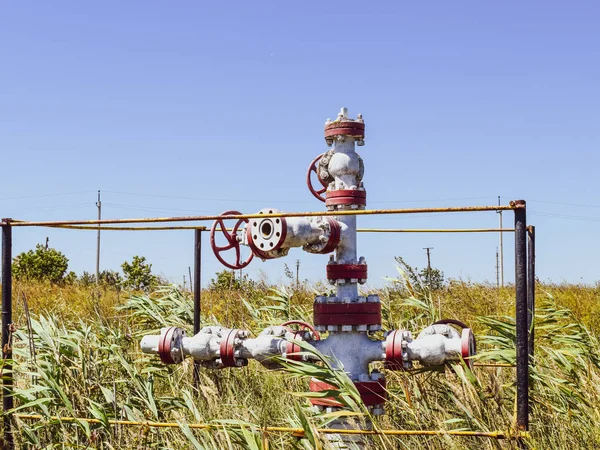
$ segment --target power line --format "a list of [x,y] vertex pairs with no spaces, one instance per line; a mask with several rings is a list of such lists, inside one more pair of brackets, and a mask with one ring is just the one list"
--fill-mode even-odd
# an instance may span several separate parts
[[555,213],[539,212],[534,212],[528,211],[529,214],[539,216],[545,217],[565,219],[583,221],[600,222],[600,217],[593,217],[579,216],[559,214]]
[[90,192],[94,192],[91,190],[87,190],[85,191],[71,192],[63,193],[43,194],[26,196],[12,197],[1,197],[0,200],[19,200],[24,199],[43,198],[59,196],[78,195],[82,194],[86,194]]

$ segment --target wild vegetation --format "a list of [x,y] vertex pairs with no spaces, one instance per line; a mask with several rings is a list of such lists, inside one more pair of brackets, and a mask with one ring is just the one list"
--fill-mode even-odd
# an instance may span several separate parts
[[[326,436],[318,431],[336,416],[314,411],[307,402],[308,378],[314,375],[340,387],[340,397],[358,422],[370,419],[346,376],[329,370],[326,358],[320,365],[294,364],[279,372],[268,371],[254,361],[246,368],[217,371],[201,370],[199,390],[192,386],[192,361],[170,367],[139,351],[139,338],[170,324],[192,329],[192,295],[174,286],[156,288],[152,293],[125,292],[110,285],[59,284],[31,281],[14,282],[15,322],[14,342],[15,366],[15,439],[20,448],[190,448],[203,449],[328,448]],[[535,363],[531,369],[532,401],[531,448],[571,449],[600,447],[600,413],[596,406],[600,396],[599,287],[539,284],[538,289]],[[375,427],[414,430],[465,430],[513,432],[515,403],[514,369],[475,367],[472,372],[461,363],[434,370],[420,368],[407,372],[387,372],[389,399],[386,416],[372,418]],[[471,325],[477,336],[480,361],[514,363],[514,289],[452,280],[433,290],[407,275],[391,281],[380,293],[384,310],[384,329],[406,329],[417,332],[440,317],[457,318]],[[250,329],[256,336],[263,328],[293,318],[310,321],[313,296],[330,288],[303,283],[275,288],[247,279],[237,280],[221,273],[202,294],[203,325],[218,324]],[[514,448],[515,442],[441,435],[435,436],[369,437],[369,448],[472,449]],[[178,423],[176,429],[108,424],[111,419]],[[304,437],[263,432],[264,426],[287,426],[304,429]],[[98,423],[57,421],[54,417],[94,417]],[[209,423],[210,429],[189,428],[194,423]],[[18,414],[40,414],[42,419],[26,419]],[[29,306],[29,321],[23,305]]]

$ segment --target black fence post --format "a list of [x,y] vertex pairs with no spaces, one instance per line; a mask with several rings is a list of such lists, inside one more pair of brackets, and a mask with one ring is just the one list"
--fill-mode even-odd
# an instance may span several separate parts
[[3,374],[3,390],[2,390],[4,418],[3,422],[4,432],[4,448],[13,450],[14,444],[12,430],[11,415],[5,413],[13,408],[13,378],[12,355],[12,244],[12,234],[11,219],[2,219],[2,287],[1,291],[2,299],[2,351],[4,363],[2,370]]
[[[515,208],[515,277],[516,299],[516,348],[517,422],[518,431],[527,431],[529,426],[529,399],[528,384],[529,380],[528,351],[528,307],[527,262],[527,238],[526,215],[526,203],[523,199],[514,202]],[[519,444],[522,449],[524,445],[520,440]]]
[[[194,276],[193,287],[194,291],[193,295],[194,303],[194,335],[200,331],[201,323],[201,251],[202,229],[195,229],[194,250]],[[199,388],[200,363],[194,359],[193,368],[193,383],[195,388]]]
[[535,287],[536,283],[535,264],[535,226],[529,226],[528,229],[528,321],[529,337],[528,341],[529,347],[528,346],[529,363],[533,365],[534,349],[535,321]]

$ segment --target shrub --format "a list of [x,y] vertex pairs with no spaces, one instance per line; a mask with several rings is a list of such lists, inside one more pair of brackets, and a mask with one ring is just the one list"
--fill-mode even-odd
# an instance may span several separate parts
[[147,263],[145,257],[135,255],[131,263],[126,261],[121,265],[125,278],[122,284],[126,288],[137,290],[147,291],[157,286],[158,284],[158,278],[151,271],[152,265]]
[[22,253],[16,256],[13,261],[13,275],[18,280],[48,281],[52,283],[58,283],[63,281],[67,272],[68,266],[68,259],[63,253],[53,248],[48,248],[38,243],[35,250],[31,250]]

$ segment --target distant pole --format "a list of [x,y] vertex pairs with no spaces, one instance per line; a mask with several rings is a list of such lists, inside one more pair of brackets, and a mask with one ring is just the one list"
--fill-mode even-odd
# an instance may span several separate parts
[[[499,268],[500,276],[501,286],[504,287],[504,268],[503,237],[503,233],[501,230],[499,233],[499,237],[500,253],[499,251],[500,264],[499,262],[500,270]],[[498,211],[499,217],[499,227],[502,231],[503,226],[502,215],[502,210]],[[501,206],[501,199],[498,195],[498,205]]]
[[193,294],[194,288],[194,283],[192,275],[191,268],[192,267],[188,266],[188,271],[190,283],[190,290]]
[[299,287],[299,276],[300,260],[296,260],[296,288],[298,291]]
[[427,253],[427,259],[428,263],[427,266],[427,270],[428,284],[431,291],[431,271],[430,252],[431,250],[435,248],[431,247],[425,247],[427,248],[423,248]]
[[[100,228],[100,224],[98,224],[97,241],[96,267],[96,283],[98,284],[99,282],[100,268],[100,232],[101,234]],[[98,190],[98,199],[96,203],[96,205],[98,209],[98,220],[101,220],[101,203],[100,190]]]
[[186,276],[184,273],[183,278],[183,286],[182,290],[185,290],[186,288]]
[[499,267],[499,252],[497,247],[496,252],[496,274],[497,288],[501,287],[500,286],[500,282]]
[[49,237],[46,237],[45,245],[45,249],[48,250],[49,246]]

